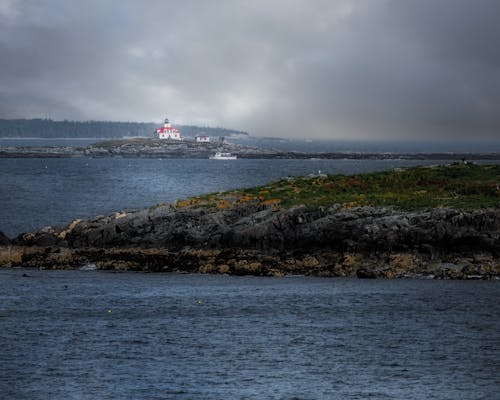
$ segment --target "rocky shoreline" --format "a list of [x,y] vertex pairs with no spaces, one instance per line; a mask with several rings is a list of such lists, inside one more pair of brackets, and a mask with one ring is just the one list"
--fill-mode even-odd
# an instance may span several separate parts
[[276,276],[295,274],[322,276],[355,276],[359,278],[395,278],[416,277],[454,279],[489,279],[496,280],[500,278],[500,212],[498,208],[466,211],[444,208],[415,211],[402,211],[387,207],[360,207],[356,208],[299,206],[286,208],[250,202],[226,208],[194,206],[159,205],[138,211],[117,213],[86,220],[76,220],[65,226],[45,228],[39,231],[23,234],[11,240],[0,234],[0,265],[6,267],[21,266],[45,269],[72,268],[158,272],[213,273],[241,275]]
[[228,152],[245,159],[308,159],[312,158],[325,159],[391,159],[436,160],[500,160],[500,154],[496,153],[376,153],[354,152],[322,152],[312,153],[260,148],[233,144],[225,142],[197,143],[190,141],[179,142],[155,139],[125,139],[121,140],[108,140],[95,143],[85,147],[57,146],[8,146],[0,147],[0,158],[60,158],[83,157],[132,157],[155,158],[192,158],[205,159],[217,152]]

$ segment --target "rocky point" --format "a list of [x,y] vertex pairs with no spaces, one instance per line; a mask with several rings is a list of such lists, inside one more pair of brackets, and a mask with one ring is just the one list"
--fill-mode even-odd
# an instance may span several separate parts
[[302,274],[320,276],[356,276],[360,278],[382,278],[425,277],[463,279],[497,279],[500,275],[500,209],[483,209],[466,211],[444,208],[414,211],[403,211],[388,207],[314,207],[298,206],[287,208],[251,202],[221,209],[216,207],[160,205],[139,211],[117,213],[85,220],[76,220],[65,226],[45,228],[39,231],[23,234],[11,240],[0,234],[0,266],[27,266],[41,268],[84,268],[90,265],[98,269],[161,272],[219,273],[242,275],[280,276],[286,274]]

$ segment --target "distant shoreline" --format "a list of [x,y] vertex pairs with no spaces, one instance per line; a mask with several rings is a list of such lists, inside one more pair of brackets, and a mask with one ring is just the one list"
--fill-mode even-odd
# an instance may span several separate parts
[[[128,138],[126,139],[118,139],[102,140],[84,147],[66,146],[0,146],[0,158],[53,158],[96,157],[165,158],[185,158],[204,159],[217,152],[229,152],[242,159],[371,159],[378,160],[391,159],[414,160],[500,160],[500,152],[401,152],[373,151],[369,152],[355,151],[321,152],[304,152],[254,147],[223,142],[197,143],[193,141],[186,141],[180,142],[146,138]],[[99,138],[76,138],[75,140],[86,140]],[[36,138],[42,140],[53,140],[46,138]],[[18,138],[23,141],[28,138]]]

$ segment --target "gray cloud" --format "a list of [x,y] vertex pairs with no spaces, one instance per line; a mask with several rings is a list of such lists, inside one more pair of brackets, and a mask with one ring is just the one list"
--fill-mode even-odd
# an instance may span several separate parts
[[497,0],[389,0],[367,1],[356,0],[210,1],[99,1],[44,1],[0,0],[0,117],[49,117],[60,119],[160,120],[165,114],[179,124],[203,124],[244,129],[256,135],[323,137],[327,138],[426,137],[500,137],[500,53],[498,49],[500,4]]

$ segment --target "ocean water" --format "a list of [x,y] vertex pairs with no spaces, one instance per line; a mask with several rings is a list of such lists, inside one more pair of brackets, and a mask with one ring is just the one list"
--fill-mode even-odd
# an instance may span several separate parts
[[[145,399],[440,399],[497,399],[500,391],[500,290],[497,282],[404,280],[378,281],[300,277],[273,278],[168,274],[118,273],[95,271],[41,271],[18,268],[0,270],[0,399],[16,400]],[[71,159],[0,159],[0,229],[12,237],[21,232],[124,209],[140,208],[197,194],[263,184],[283,177],[321,172],[351,174],[438,162],[386,160],[253,160],[217,161],[212,160],[106,159],[77,158]]]
[[466,399],[496,400],[500,391],[500,289],[496,282],[470,281],[382,280],[378,281],[300,277],[276,278],[165,274],[117,273],[90,271],[40,271],[20,269],[0,269],[0,397],[8,400],[135,399],[426,399]]
[[[170,202],[190,196],[264,184],[283,177],[319,173],[336,173],[349,174],[392,169],[400,167],[446,163],[451,161],[393,160],[241,160],[223,162],[212,160],[90,158],[42,159],[0,159],[0,230],[11,237],[47,226],[65,224],[76,218],[85,218],[119,211],[142,208],[161,203]],[[357,141],[353,140],[337,141],[273,140],[258,138],[233,142],[260,147],[273,147],[285,150],[316,152],[354,151],[371,152],[500,152],[500,140],[408,141]],[[0,146],[70,146],[81,147],[96,142],[96,138],[73,139],[69,138],[0,138]]]
[[0,230],[10,237],[46,226],[68,223],[74,219],[106,214],[121,210],[139,209],[160,203],[170,202],[190,196],[264,184],[288,176],[314,174],[319,172],[350,174],[409,166],[445,163],[451,161],[365,160],[249,160],[242,159],[231,161],[192,159],[82,158],[55,159],[29,158],[9,159],[0,159]]

